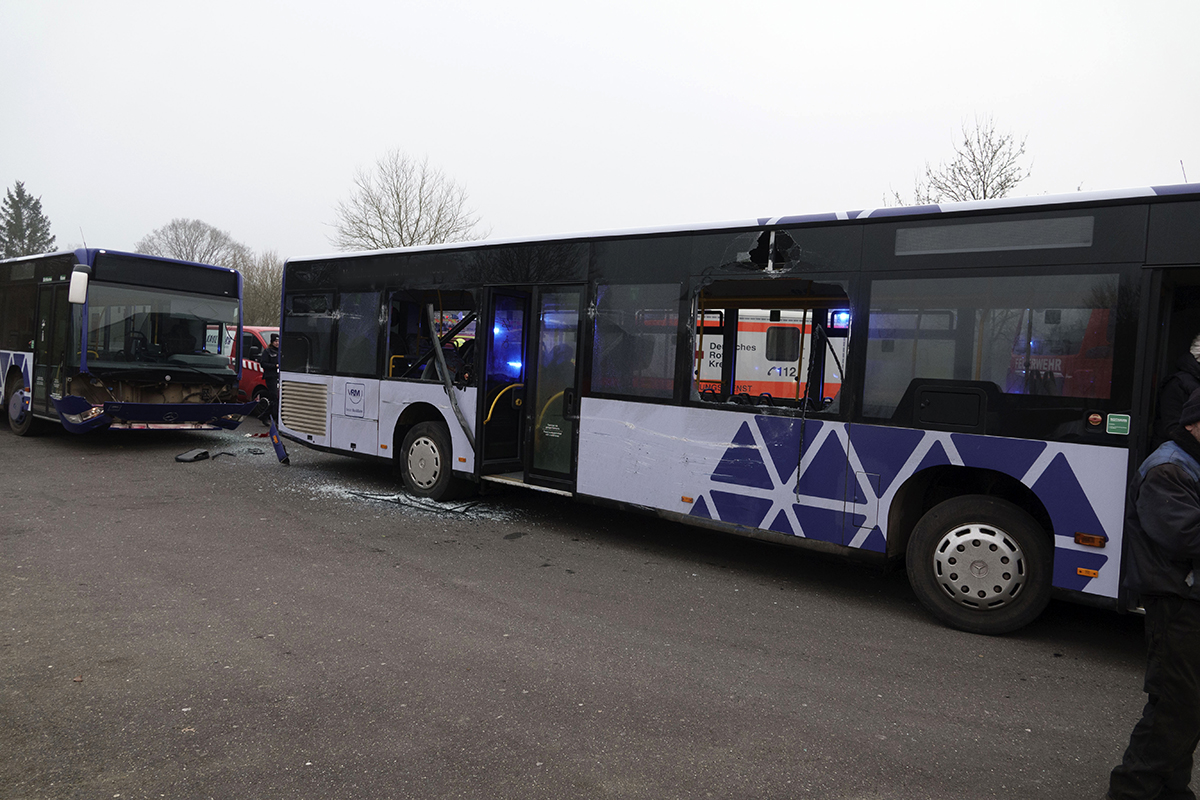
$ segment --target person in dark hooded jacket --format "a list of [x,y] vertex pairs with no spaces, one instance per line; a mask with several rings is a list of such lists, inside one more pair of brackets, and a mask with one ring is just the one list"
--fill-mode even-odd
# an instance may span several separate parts
[[1200,386],[1200,335],[1193,340],[1188,353],[1181,355],[1176,364],[1176,372],[1163,382],[1159,393],[1158,410],[1155,432],[1155,446],[1167,441],[1169,428],[1178,422],[1183,406],[1187,400]]
[[1111,800],[1196,799],[1189,787],[1194,751],[1200,739],[1200,582],[1195,570],[1200,561],[1200,389],[1183,404],[1178,424],[1170,427],[1170,438],[1143,461],[1131,483],[1125,522],[1126,557],[1124,587],[1132,598],[1140,601],[1145,610],[1145,634],[1148,653],[1144,689],[1148,696],[1143,715],[1134,728],[1122,762],[1111,772],[1108,796]]

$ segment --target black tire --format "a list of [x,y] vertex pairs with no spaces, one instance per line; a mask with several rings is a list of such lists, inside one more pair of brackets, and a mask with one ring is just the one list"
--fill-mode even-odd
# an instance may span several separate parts
[[20,405],[21,388],[24,380],[20,376],[14,380],[11,376],[8,381],[9,387],[4,398],[4,407],[8,420],[10,428],[16,435],[23,436],[31,435],[34,431],[34,419],[31,409],[14,410],[14,406]]
[[406,488],[415,495],[438,501],[455,497],[461,489],[461,481],[454,478],[452,471],[452,450],[450,436],[444,425],[434,422],[422,422],[412,427],[404,438],[400,453],[399,468]]
[[920,602],[936,617],[953,628],[980,634],[993,635],[1011,632],[1031,623],[1045,608],[1050,598],[1053,558],[1051,538],[1030,515],[1010,502],[984,495],[965,495],[940,503],[925,514],[916,525],[908,544],[906,556],[909,581]]

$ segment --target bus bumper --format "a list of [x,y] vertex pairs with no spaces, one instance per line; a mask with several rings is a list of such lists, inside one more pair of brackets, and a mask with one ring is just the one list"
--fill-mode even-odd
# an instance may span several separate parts
[[133,430],[193,430],[236,429],[244,417],[253,413],[258,405],[257,401],[245,403],[190,403],[158,404],[107,402],[101,405],[94,405],[79,396],[67,396],[52,401],[64,426],[69,432],[80,433],[103,427]]

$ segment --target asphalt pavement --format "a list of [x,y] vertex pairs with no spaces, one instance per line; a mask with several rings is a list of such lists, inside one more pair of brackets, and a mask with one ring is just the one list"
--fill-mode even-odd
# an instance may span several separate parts
[[[0,798],[854,798],[1099,798],[1143,704],[1141,620],[1055,601],[1041,619],[1019,633],[989,639],[944,628],[921,609],[901,573],[673,524],[652,517],[511,488],[438,508],[405,495],[386,466],[289,445],[291,465],[278,464],[257,420],[232,433],[71,435],[56,429],[27,439],[0,430]],[[208,460],[180,464],[177,453],[207,449]]]

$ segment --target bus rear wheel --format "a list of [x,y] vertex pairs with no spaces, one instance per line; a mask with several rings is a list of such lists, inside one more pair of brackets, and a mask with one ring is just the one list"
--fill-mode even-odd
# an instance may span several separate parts
[[402,443],[400,471],[406,488],[414,494],[437,501],[450,498],[459,486],[452,474],[451,447],[449,434],[444,426],[435,422],[423,422],[415,425],[409,430]]
[[26,408],[21,378],[10,378],[7,382],[10,387],[5,398],[4,407],[7,413],[10,428],[16,435],[25,436],[32,433],[34,421],[32,411]]
[[1011,632],[1031,623],[1044,609],[1050,598],[1053,555],[1050,538],[1030,515],[1012,503],[985,495],[965,495],[942,502],[928,511],[917,524],[908,545],[906,556],[909,581],[919,600],[934,616],[951,627],[974,633],[993,635]]

